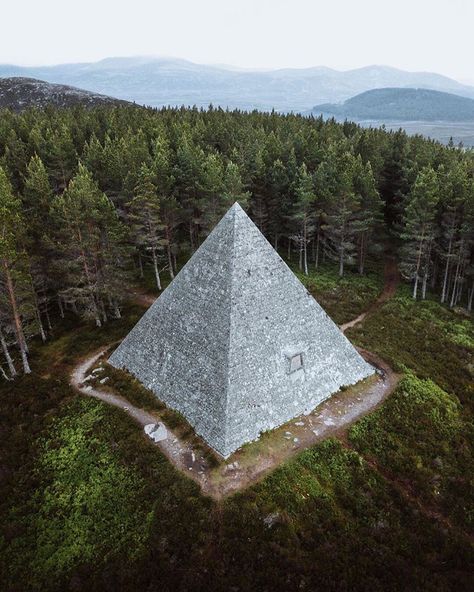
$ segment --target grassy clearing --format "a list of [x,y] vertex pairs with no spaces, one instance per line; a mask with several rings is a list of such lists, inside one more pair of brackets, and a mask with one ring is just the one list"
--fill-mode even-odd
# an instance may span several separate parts
[[366,310],[375,302],[383,287],[383,280],[380,273],[374,272],[362,276],[349,270],[343,278],[339,277],[334,267],[322,267],[317,270],[310,270],[310,274],[306,276],[296,270],[293,265],[293,270],[302,282],[336,323],[341,324],[353,319]]
[[410,374],[403,379],[395,392],[380,409],[357,422],[349,432],[349,440],[355,448],[367,457],[376,459],[377,463],[399,480],[429,507],[441,512],[461,528],[469,531],[474,529],[474,425],[462,415],[462,409],[458,400],[444,391],[430,380],[421,380]]
[[394,489],[355,452],[345,449],[339,441],[330,439],[306,451],[274,472],[259,485],[230,499],[225,503],[223,545],[220,558],[225,563],[221,569],[241,590],[264,589],[318,590],[450,590],[454,583],[461,589],[468,589],[472,556],[460,541],[445,535],[433,524],[410,508]]
[[396,296],[367,318],[362,325],[351,329],[347,333],[348,337],[357,344],[377,353],[383,358],[391,363],[394,368],[402,371],[406,368],[414,371],[420,378],[431,379],[445,390],[458,396],[466,409],[472,409],[474,398],[474,322],[462,314],[451,311],[434,301],[414,301],[410,296],[408,286],[400,286]]
[[[396,299],[375,312],[362,326],[351,331],[351,338],[402,368],[411,368],[418,376],[409,375],[381,409],[354,425],[349,438],[356,451],[347,449],[335,439],[323,442],[283,465],[255,487],[217,504],[201,496],[195,483],[176,472],[157,447],[151,446],[122,411],[73,394],[66,376],[76,358],[124,335],[143,311],[139,307],[128,310],[125,318],[100,329],[63,325],[50,344],[33,348],[32,363],[36,374],[0,386],[0,561],[2,589],[17,592],[29,590],[65,590],[234,591],[281,590],[424,591],[472,590],[473,552],[455,528],[445,531],[401,498],[396,488],[363,458],[373,458],[429,506],[440,510],[466,531],[472,508],[472,433],[470,429],[471,357],[472,322],[433,303],[411,303],[402,289]],[[317,298],[323,303],[324,293],[346,317],[356,316],[360,290],[367,302],[377,296],[382,281],[374,279],[373,289],[350,288],[360,280],[347,276],[344,290],[330,273],[323,273]],[[118,389],[142,407],[160,405],[149,398],[127,379]],[[432,376],[446,391],[424,379]]]
[[[144,440],[134,424],[124,414],[97,401],[76,397],[64,406],[35,442],[35,459],[31,470],[22,472],[16,487],[15,503],[9,508],[2,526],[3,534],[1,553],[5,590],[26,590],[103,589],[123,589],[133,584],[130,575],[139,573],[143,560],[151,554],[159,554],[162,582],[172,582],[174,576],[179,581],[181,568],[188,566],[202,542],[209,502],[200,496],[196,485],[178,474],[159,451]],[[184,522],[175,520],[177,508]],[[169,548],[169,553],[159,551]]]

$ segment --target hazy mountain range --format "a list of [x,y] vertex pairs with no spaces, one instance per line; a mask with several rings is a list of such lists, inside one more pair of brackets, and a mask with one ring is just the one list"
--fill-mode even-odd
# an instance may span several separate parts
[[474,98],[474,88],[438,74],[422,72],[415,73],[384,66],[370,66],[354,70],[340,71],[324,67],[259,71],[238,69],[227,66],[202,65],[179,59],[138,57],[134,58],[110,58],[94,63],[67,64],[41,67],[23,67],[11,65],[0,65],[0,77],[31,77],[49,82],[74,86],[121,99],[152,106],[175,105],[194,105],[206,107],[211,103],[232,108],[290,111],[308,111],[315,105],[323,103],[338,103],[365,91],[385,87],[426,88]]

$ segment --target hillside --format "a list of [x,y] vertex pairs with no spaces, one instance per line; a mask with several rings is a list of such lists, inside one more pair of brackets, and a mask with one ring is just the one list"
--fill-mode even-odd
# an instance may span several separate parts
[[[407,592],[471,592],[474,569],[474,406],[473,241],[473,154],[405,135],[295,115],[226,112],[222,110],[116,108],[70,109],[51,108],[17,112],[2,110],[0,133],[0,591],[247,592]],[[211,311],[227,305],[226,286],[216,280],[232,258],[221,241],[207,273],[200,276],[182,270],[233,202],[239,202],[301,280],[310,294],[378,368],[374,382],[341,389],[327,406],[268,432],[225,460],[213,453],[184,418],[127,374],[96,357],[101,350],[114,350],[160,294],[180,323],[179,301],[167,287],[187,276],[193,295],[205,282],[216,286],[208,301]],[[218,333],[211,324],[194,340],[188,323],[181,321],[186,333],[176,353],[190,379],[204,383],[213,372],[222,372]],[[240,310],[247,334],[234,342],[258,375],[266,360],[248,347],[257,334],[267,344],[272,332],[258,331],[248,308],[260,307],[264,294],[257,289]],[[234,225],[232,247],[251,261],[236,286],[276,272],[247,241],[236,241]],[[260,406],[264,396],[250,378],[246,410]],[[155,443],[135,420],[163,423]],[[276,373],[288,368],[287,347],[271,358]],[[185,359],[199,355],[207,366],[202,373],[191,373]],[[282,302],[286,288],[272,283],[266,294]],[[170,366],[168,355],[149,365],[152,374]],[[271,324],[277,311],[271,306],[261,312]],[[334,367],[333,357],[320,347],[321,360]],[[297,310],[285,308],[287,322],[295,322]],[[290,341],[301,352],[304,332]]]
[[385,66],[376,65],[345,71],[340,71],[324,67],[259,71],[233,68],[229,66],[197,64],[186,60],[171,58],[136,57],[132,58],[110,58],[94,63],[67,64],[45,67],[22,67],[11,65],[0,65],[0,77],[22,76],[38,78],[49,82],[75,86],[99,93],[155,107],[170,105],[195,105],[206,108],[211,102],[215,105],[232,108],[286,111],[308,111],[314,104],[340,102],[368,90],[385,87],[406,87],[427,88],[474,98],[474,88],[438,74],[425,72],[409,72]]
[[312,111],[315,114],[323,113],[340,117],[361,120],[421,121],[443,121],[470,122],[474,121],[474,100],[454,94],[427,89],[413,88],[380,88],[362,93],[347,100],[342,104],[321,104],[314,107]]
[[64,107],[69,107],[80,104],[89,107],[100,105],[125,104],[125,101],[62,84],[54,84],[31,78],[18,77],[0,79],[0,108],[9,108],[15,111],[20,111],[29,107],[43,107],[47,106]]

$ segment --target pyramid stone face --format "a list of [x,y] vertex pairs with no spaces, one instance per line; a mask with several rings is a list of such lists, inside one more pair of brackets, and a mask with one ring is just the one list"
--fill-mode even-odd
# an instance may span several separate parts
[[181,412],[195,429],[217,452],[227,457],[244,443],[258,438],[261,432],[276,427],[302,413],[308,413],[342,386],[356,383],[374,372],[282,260],[241,208],[235,203],[170,285],[136,325],[109,359],[114,367],[127,369],[169,406]]

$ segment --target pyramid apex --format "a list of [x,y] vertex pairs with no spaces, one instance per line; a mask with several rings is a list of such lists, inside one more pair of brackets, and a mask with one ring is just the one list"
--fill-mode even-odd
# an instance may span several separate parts
[[229,212],[233,212],[232,211],[236,212],[240,212],[240,211],[244,212],[243,208],[240,205],[236,200],[229,210]]

